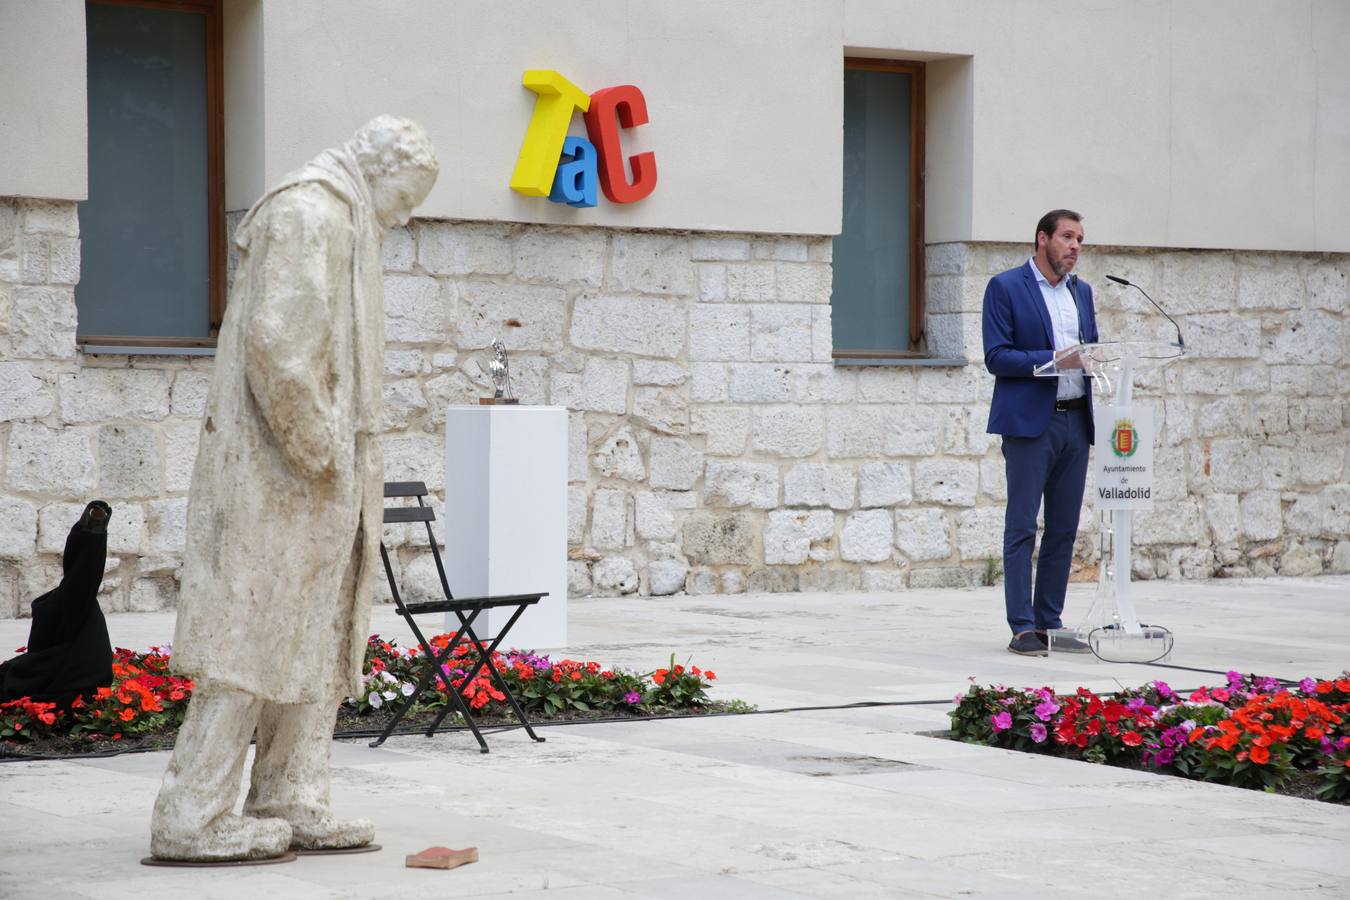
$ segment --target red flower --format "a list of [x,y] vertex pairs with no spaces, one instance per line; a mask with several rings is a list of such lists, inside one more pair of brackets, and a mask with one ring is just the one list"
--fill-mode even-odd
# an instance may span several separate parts
[[710,681],[716,680],[717,677],[715,673],[710,670],[707,670],[703,673],[705,678]]
[[652,677],[655,684],[659,686],[663,684],[669,671],[665,669],[656,669]]
[[1134,731],[1126,731],[1121,737],[1122,742],[1128,746],[1138,746],[1142,743],[1143,739],[1142,735]]
[[124,721],[130,722],[135,717],[136,713],[135,710],[128,707],[121,710],[119,717]]
[[1269,762],[1270,756],[1269,750],[1263,746],[1254,746],[1250,752],[1250,759],[1259,765],[1263,765]]

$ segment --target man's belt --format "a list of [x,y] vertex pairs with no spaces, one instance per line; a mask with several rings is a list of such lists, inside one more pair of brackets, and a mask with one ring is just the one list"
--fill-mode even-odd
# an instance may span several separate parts
[[1067,411],[1085,409],[1087,405],[1087,400],[1085,396],[1068,399],[1057,399],[1055,405],[1056,411]]

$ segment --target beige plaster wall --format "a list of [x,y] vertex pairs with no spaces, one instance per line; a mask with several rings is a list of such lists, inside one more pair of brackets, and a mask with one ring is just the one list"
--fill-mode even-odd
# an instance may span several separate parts
[[85,28],[83,0],[0,0],[0,195],[40,198],[85,199],[87,195],[87,145]]
[[[701,0],[671,5],[629,0],[501,3],[477,0],[334,4],[313,0],[226,0],[227,191],[230,208],[244,208],[272,181],[376,112],[399,112],[426,122],[440,150],[445,172],[422,212],[428,217],[828,235],[839,229],[841,57],[845,52],[930,60],[927,233],[929,241],[1026,241],[1034,217],[1051,206],[1069,205],[1087,213],[1089,241],[1121,246],[1350,251],[1350,4],[1342,0],[1117,0],[1069,6],[1047,0]],[[0,0],[0,195],[82,199],[86,192],[83,18],[78,0]],[[626,136],[628,153],[655,150],[661,177],[656,194],[639,204],[576,211],[513,193],[507,185],[535,97],[518,83],[525,67],[555,67],[587,90],[630,81],[645,90],[653,122]]]
[[844,43],[859,52],[868,47],[885,56],[972,56],[973,153],[968,232],[960,233],[966,197],[933,189],[960,182],[965,156],[950,129],[930,130],[928,150],[928,222],[931,240],[1026,241],[1037,214],[1055,206],[1073,206],[1088,215],[1087,232],[1091,242],[1131,246],[1345,251],[1350,248],[1350,4],[1340,0],[1151,0],[1067,5],[1049,0],[956,0],[939,4],[921,0],[844,0]]
[[223,40],[223,109],[225,124],[225,152],[226,210],[246,209],[264,192],[264,78],[267,71],[263,55],[263,0],[225,0],[222,12]]
[[[841,6],[814,0],[689,0],[677,4],[626,0],[575,0],[567,3],[422,0],[398,4],[344,4],[307,1],[265,4],[266,120],[266,181],[270,182],[376,112],[409,115],[427,125],[442,161],[442,177],[418,214],[435,217],[646,227],[833,233],[841,226]],[[642,88],[652,122],[624,135],[626,154],[655,150],[659,175],[656,193],[639,203],[577,211],[510,191],[508,184],[536,96],[520,85],[521,73],[530,68],[554,68],[586,91],[629,82]],[[585,133],[578,115],[572,133]]]

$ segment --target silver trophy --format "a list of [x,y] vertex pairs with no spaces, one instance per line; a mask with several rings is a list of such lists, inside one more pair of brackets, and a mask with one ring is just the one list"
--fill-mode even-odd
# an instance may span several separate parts
[[510,382],[509,365],[505,346],[500,339],[494,339],[491,345],[493,356],[489,364],[489,373],[494,386],[494,394],[492,398],[481,398],[480,403],[487,405],[504,405],[517,404],[518,400],[513,395]]

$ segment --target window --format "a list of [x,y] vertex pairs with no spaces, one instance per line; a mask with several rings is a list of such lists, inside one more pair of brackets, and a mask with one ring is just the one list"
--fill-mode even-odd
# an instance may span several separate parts
[[221,12],[219,0],[92,0],[86,4],[89,199],[80,204],[81,274],[76,290],[80,344],[179,346],[212,345],[223,310],[224,242],[221,74]]
[[833,242],[832,314],[834,357],[843,358],[918,356],[923,352],[923,155],[924,69],[922,63],[846,58],[844,75],[843,232]]

